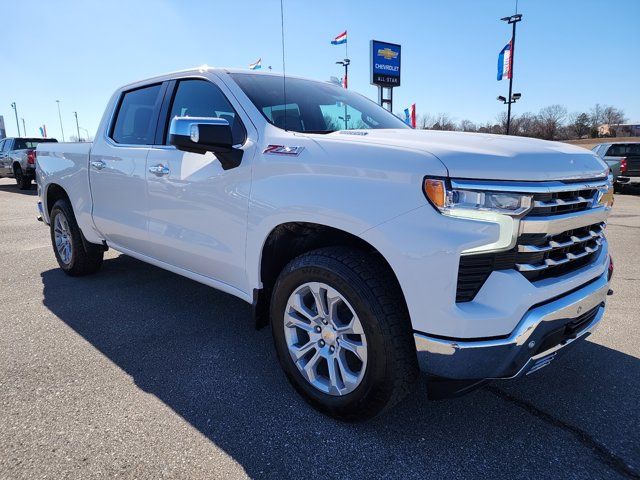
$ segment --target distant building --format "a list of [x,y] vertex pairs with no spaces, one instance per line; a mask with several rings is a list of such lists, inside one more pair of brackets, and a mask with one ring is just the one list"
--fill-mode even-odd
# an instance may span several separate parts
[[0,115],[0,140],[6,138],[6,131],[4,121],[4,119],[2,115]]
[[598,135],[604,137],[629,137],[640,136],[640,123],[630,124],[603,124],[598,127]]

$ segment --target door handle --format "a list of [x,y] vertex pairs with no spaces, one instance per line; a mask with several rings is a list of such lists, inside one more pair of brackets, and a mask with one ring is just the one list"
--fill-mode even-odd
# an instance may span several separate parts
[[91,161],[91,165],[97,170],[101,170],[106,166],[105,162],[98,160],[93,160],[95,161]]
[[149,167],[149,172],[150,172],[158,176],[161,176],[168,175],[170,172],[169,168],[161,164],[160,164],[153,166]]

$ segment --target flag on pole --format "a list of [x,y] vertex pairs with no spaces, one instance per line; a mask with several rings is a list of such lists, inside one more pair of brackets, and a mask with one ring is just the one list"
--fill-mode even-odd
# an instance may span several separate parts
[[498,59],[498,63],[497,80],[510,79],[512,78],[512,66],[513,40],[511,40],[500,52]]
[[332,45],[338,45],[347,43],[347,32],[346,30],[334,38],[331,42]]
[[348,88],[348,77],[346,73],[342,79],[342,87],[346,89]]
[[416,128],[416,104],[414,103],[404,110],[405,116],[405,123],[413,128]]
[[47,138],[46,125],[43,124],[43,125],[39,127],[39,132],[40,130],[41,137],[46,138]]
[[259,58],[255,63],[249,64],[249,69],[254,70],[261,69],[262,67],[261,62],[261,58]]

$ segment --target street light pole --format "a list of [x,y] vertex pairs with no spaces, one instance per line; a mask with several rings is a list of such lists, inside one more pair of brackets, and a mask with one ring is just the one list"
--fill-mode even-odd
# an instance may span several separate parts
[[80,130],[78,120],[78,116],[76,111],[73,112],[75,117],[77,129],[78,138],[78,142],[82,141],[81,140],[80,134]]
[[[348,87],[348,67],[350,63],[350,59],[346,58],[342,61],[338,61],[335,63],[344,66],[344,73],[343,86],[346,90]],[[345,129],[346,131],[348,127],[347,104],[345,103],[344,107],[345,111],[344,115]]]
[[502,21],[506,21],[507,23],[512,25],[512,34],[510,58],[509,73],[510,71],[508,101],[504,103],[508,105],[507,117],[506,134],[510,135],[511,111],[511,104],[516,102],[515,101],[512,96],[513,78],[513,71],[515,54],[516,34],[516,24],[522,20],[522,14],[517,14],[517,13],[511,16],[501,18]]
[[60,100],[56,100],[57,105],[58,109],[60,125],[62,137],[62,141],[64,142],[65,140],[63,126],[61,117],[60,104]]
[[18,133],[18,137],[20,137],[21,136],[20,131],[20,127],[18,119],[17,108],[16,103],[12,101],[11,106],[14,110],[16,122]]

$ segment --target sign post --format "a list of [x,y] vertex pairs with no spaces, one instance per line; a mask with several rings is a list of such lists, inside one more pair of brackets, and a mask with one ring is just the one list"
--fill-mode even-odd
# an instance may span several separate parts
[[401,45],[375,40],[370,40],[370,84],[378,86],[378,103],[389,111],[393,112],[393,88],[400,86],[401,82]]

